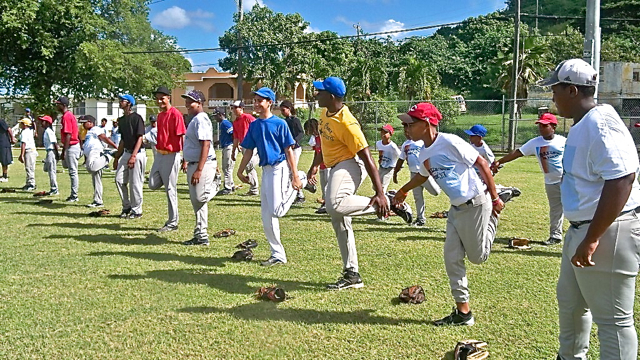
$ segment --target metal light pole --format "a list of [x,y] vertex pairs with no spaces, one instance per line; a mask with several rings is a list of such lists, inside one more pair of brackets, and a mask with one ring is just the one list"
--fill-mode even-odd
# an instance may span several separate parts
[[515,149],[516,126],[515,121],[517,121],[517,82],[519,71],[518,72],[519,54],[519,37],[520,31],[519,27],[520,23],[520,0],[515,0],[516,8],[514,26],[514,45],[513,60],[512,83],[511,93],[512,97],[510,107],[509,130],[509,134],[508,151],[511,151]]
[[243,17],[242,0],[238,0],[239,20],[237,24],[238,29],[237,32],[237,64],[237,99],[242,101],[243,97],[243,70],[242,55],[242,51],[240,47],[242,43],[242,39],[241,34],[240,27]]
[[[584,48],[583,59],[590,64],[591,64],[598,74],[599,79],[600,63],[601,33],[600,28],[600,0],[587,0],[586,15]],[[596,91],[595,96],[597,99],[598,88],[598,84],[596,84]]]

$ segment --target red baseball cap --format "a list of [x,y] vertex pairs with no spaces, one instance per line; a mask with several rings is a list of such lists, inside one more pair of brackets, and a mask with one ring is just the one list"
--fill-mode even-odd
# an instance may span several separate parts
[[442,118],[442,116],[438,109],[431,103],[419,103],[412,106],[406,114],[397,115],[398,117],[403,123],[410,124],[419,121],[426,121],[433,125],[437,125]]
[[42,116],[38,117],[38,120],[45,121],[49,123],[50,124],[54,123],[53,122],[52,118],[50,116],[46,115],[44,116]]
[[394,129],[391,124],[386,124],[380,128],[379,127],[379,131],[384,131],[389,132],[392,136],[394,133]]
[[545,113],[540,116],[540,118],[534,123],[537,124],[558,124],[557,118],[552,114],[550,113]]

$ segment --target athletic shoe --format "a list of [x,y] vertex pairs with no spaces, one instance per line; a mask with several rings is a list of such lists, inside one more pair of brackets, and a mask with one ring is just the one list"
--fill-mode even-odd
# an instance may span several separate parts
[[470,311],[466,314],[461,313],[456,307],[451,314],[441,319],[434,321],[434,326],[445,326],[449,325],[454,326],[470,326],[474,325],[475,321],[472,312]]
[[316,193],[317,189],[317,186],[309,183],[307,183],[307,185],[303,188],[312,193]]
[[36,186],[34,185],[26,185],[21,189],[24,191],[31,191],[36,190]]
[[193,238],[189,240],[182,243],[184,245],[189,245],[187,246],[196,245],[208,246],[209,244],[209,240],[207,239],[201,239]]
[[365,287],[359,273],[350,270],[346,270],[343,275],[336,283],[330,284],[326,286],[327,290],[341,290],[351,288],[360,288]]
[[8,183],[8,178],[4,177],[0,177],[0,182],[6,183],[7,181]]
[[407,224],[411,224],[413,218],[412,211],[409,205],[404,201],[399,207],[394,205],[393,204],[393,198],[395,195],[394,193],[388,192],[387,195],[388,200],[391,211],[395,212],[398,216],[402,218]]
[[500,187],[499,189],[495,189],[498,191],[498,195],[501,200],[505,204],[513,198],[521,195],[521,191],[518,188],[514,187]]
[[248,192],[240,195],[243,196],[258,196],[259,194],[259,192],[254,192],[250,191]]
[[326,214],[327,212],[325,205],[324,204],[318,208],[315,212],[317,214]]
[[293,203],[295,205],[299,204],[303,204],[305,202],[305,198],[300,197],[296,197],[296,198]]
[[157,231],[160,232],[168,232],[178,230],[178,226],[172,226],[164,225],[164,226],[158,229]]
[[422,219],[418,220],[414,223],[414,226],[421,227],[425,225],[426,224],[425,220],[420,220]]
[[86,205],[87,207],[92,208],[103,207],[103,204],[102,203],[98,203],[94,201],[95,202],[89,203],[91,204]]
[[130,219],[137,219],[142,217],[143,216],[142,213],[138,213],[140,214],[133,212],[131,212],[128,217]]
[[78,197],[70,196],[64,201],[69,202],[78,202]]
[[278,265],[284,265],[285,263],[281,260],[274,257],[270,257],[270,258],[262,262],[261,261],[261,266],[268,267]]
[[554,238],[550,237],[548,240],[543,242],[543,244],[549,246],[559,244],[563,241],[562,240],[561,238]]
[[222,189],[224,190],[220,190],[217,194],[217,196],[228,195],[232,194],[233,192],[233,190],[229,189]]
[[47,195],[48,196],[55,196],[59,195],[59,194],[58,190],[52,190],[48,192]]
[[123,209],[119,217],[122,218],[127,218],[131,212],[131,208],[126,208],[128,209]]

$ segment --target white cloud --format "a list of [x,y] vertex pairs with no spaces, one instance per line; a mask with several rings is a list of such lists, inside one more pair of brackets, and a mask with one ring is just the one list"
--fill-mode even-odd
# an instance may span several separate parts
[[309,26],[302,32],[307,33],[319,33],[322,31],[316,28],[314,28],[310,26]]
[[157,15],[152,20],[152,24],[157,27],[168,29],[181,29],[191,25],[196,26],[208,31],[213,31],[214,27],[212,23],[205,21],[214,17],[213,13],[205,11],[199,9],[195,11],[187,11],[177,6],[173,6],[173,7],[166,9]]
[[[405,24],[401,22],[391,19],[389,19],[383,23],[377,32],[384,32],[397,30],[401,30],[405,28]],[[403,33],[393,33],[395,34],[390,34],[391,37],[395,38],[399,37]]]
[[243,10],[246,11],[250,11],[253,7],[255,4],[259,4],[261,6],[265,6],[263,0],[243,0]]

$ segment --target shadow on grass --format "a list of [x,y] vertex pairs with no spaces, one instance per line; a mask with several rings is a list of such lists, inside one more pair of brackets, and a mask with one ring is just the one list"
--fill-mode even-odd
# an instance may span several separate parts
[[[81,223],[61,223],[57,222],[53,224],[42,223],[28,224],[27,227],[45,227],[52,228],[59,227],[63,228],[84,229],[94,229],[98,228],[107,230],[120,231],[146,231],[153,230],[150,228],[144,228],[140,227],[136,228],[130,227],[124,227],[120,224],[105,224],[93,223],[89,224]],[[84,215],[88,218],[90,216]]]
[[225,262],[233,261],[229,258],[220,258],[206,257],[188,256],[165,253],[152,253],[130,252],[94,252],[89,254],[89,256],[124,256],[139,259],[168,262],[175,261],[195,265],[221,267],[225,266]]
[[47,238],[52,239],[70,239],[92,243],[102,243],[122,245],[161,245],[170,243],[169,241],[154,234],[149,234],[143,238],[131,237],[126,237],[115,235],[102,235],[77,235],[73,236],[65,235],[52,235]]
[[289,214],[285,215],[285,218],[290,218],[298,221],[319,222],[317,221],[326,222],[331,222],[331,218],[327,215],[319,214],[311,213],[313,214]]
[[428,241],[445,242],[445,237],[443,233],[443,236],[434,236],[414,235],[397,237],[396,240],[403,241]]
[[[22,211],[18,212],[13,212],[13,214],[26,215],[44,216],[55,217],[78,218],[88,218],[87,214],[69,213],[64,213],[52,211]],[[56,203],[51,205],[43,205],[43,207],[51,208],[52,210],[60,207],[55,207]],[[61,208],[67,205],[59,204]]]
[[[0,202],[13,203],[19,203],[27,205],[32,205],[41,207],[46,208],[55,209],[59,209],[68,206],[68,204],[63,202],[63,201],[56,198],[48,197],[35,197],[31,196],[27,198],[21,197],[14,197],[8,198],[4,197],[0,197]],[[43,204],[37,203],[42,200],[53,200],[53,202],[49,204]],[[58,202],[55,201],[58,200]]]
[[177,310],[180,312],[189,313],[217,313],[228,314],[239,319],[255,321],[287,321],[309,325],[320,324],[358,324],[381,325],[391,325],[424,324],[425,322],[412,319],[399,319],[386,317],[375,315],[375,310],[371,309],[352,311],[324,311],[308,309],[302,309],[280,308],[275,303],[262,301],[254,303],[242,305],[228,309],[224,308],[208,307],[189,307]]
[[558,257],[558,258],[562,257],[562,252],[553,252],[533,250],[525,250],[511,249],[506,247],[501,249],[496,249],[495,247],[490,251],[493,253],[503,253],[521,255],[531,256],[554,257]]
[[[204,285],[230,293],[245,294],[252,294],[261,286],[268,286],[276,284],[278,287],[282,287],[288,291],[301,289],[308,290],[324,291],[324,284],[308,282],[289,281],[278,279],[273,279],[242,275],[224,274],[198,273],[202,270],[180,269],[182,270],[160,270],[150,271],[142,275],[109,275],[110,279],[128,280],[155,279],[170,283],[185,284],[199,284]],[[259,266],[256,261],[253,266]],[[256,283],[251,285],[248,283]]]

